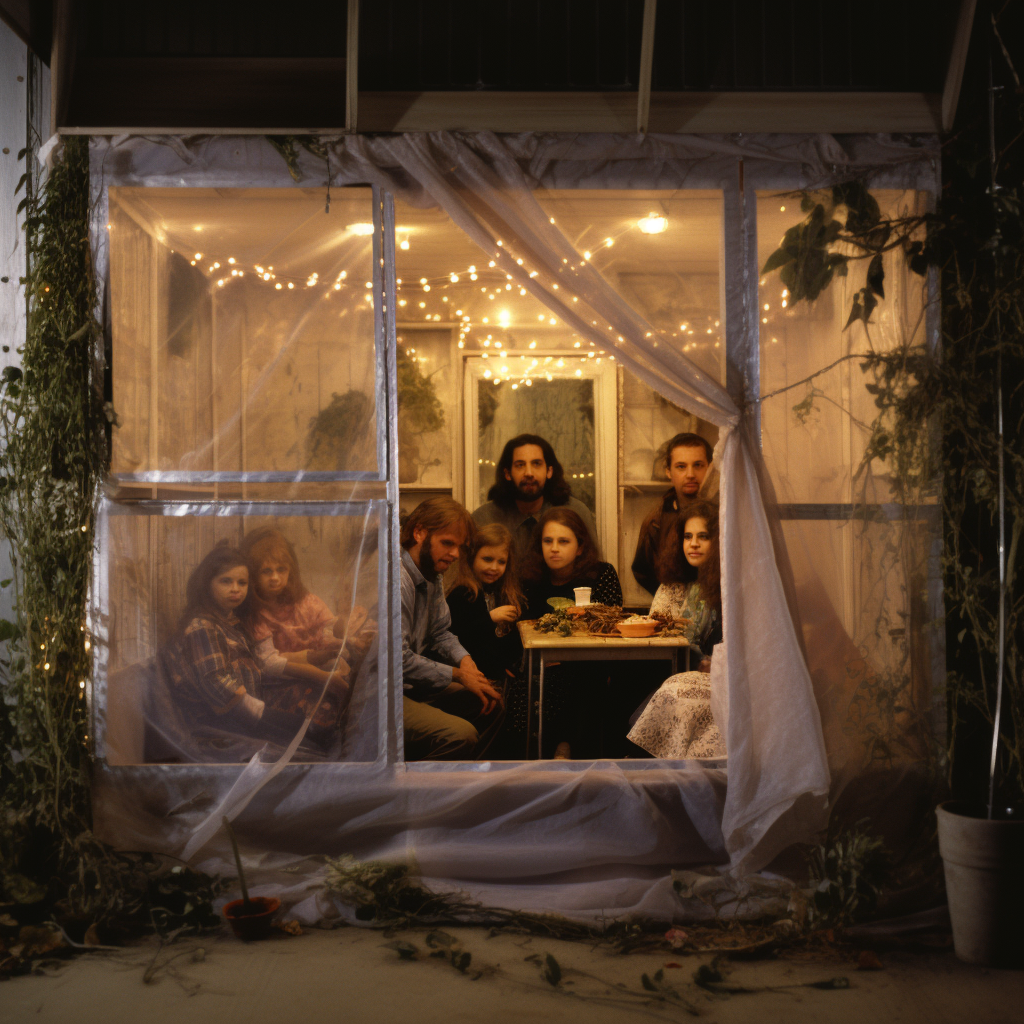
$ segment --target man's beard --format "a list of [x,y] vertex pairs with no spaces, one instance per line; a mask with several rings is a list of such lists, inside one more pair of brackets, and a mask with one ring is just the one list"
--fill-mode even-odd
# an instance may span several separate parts
[[523,489],[523,481],[516,488],[516,493],[519,500],[528,501],[532,501],[543,495],[545,487],[539,481],[533,480],[530,483],[532,489],[528,491]]
[[422,543],[420,551],[420,569],[421,573],[425,578],[437,575],[438,571],[431,552],[431,546],[433,533],[429,533]]

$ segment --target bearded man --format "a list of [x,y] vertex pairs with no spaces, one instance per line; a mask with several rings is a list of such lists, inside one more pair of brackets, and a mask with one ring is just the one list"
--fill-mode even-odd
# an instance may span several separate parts
[[449,497],[436,497],[421,502],[403,524],[401,534],[401,604],[404,730],[406,760],[472,760],[480,755],[501,724],[502,696],[480,671],[474,661],[450,629],[451,619],[441,579],[471,538],[475,529],[467,509]]
[[564,471],[548,441],[538,435],[523,433],[506,442],[495,472],[495,482],[488,492],[488,500],[471,514],[478,527],[497,522],[505,526],[513,536],[516,564],[520,566],[529,549],[534,529],[543,511],[553,506],[564,506],[571,509],[580,516],[597,548],[599,543],[593,514],[587,506],[572,496],[570,485],[565,480]]

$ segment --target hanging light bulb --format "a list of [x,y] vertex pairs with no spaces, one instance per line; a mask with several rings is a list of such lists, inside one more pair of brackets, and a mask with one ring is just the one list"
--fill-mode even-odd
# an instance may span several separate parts
[[373,234],[374,228],[372,223],[361,222],[347,225],[346,230],[355,235],[360,236],[368,236]]
[[667,218],[654,212],[650,212],[647,217],[639,219],[637,224],[642,233],[649,234],[656,234],[665,231],[667,227]]

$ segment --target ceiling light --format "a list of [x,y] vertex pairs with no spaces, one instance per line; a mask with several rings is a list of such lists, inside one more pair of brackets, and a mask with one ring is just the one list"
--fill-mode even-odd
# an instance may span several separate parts
[[357,223],[346,225],[346,230],[355,235],[360,236],[369,236],[373,234],[374,228],[372,223],[361,222]]
[[656,234],[665,231],[667,227],[667,218],[652,212],[646,217],[641,219],[637,222],[638,226],[642,233],[649,234]]

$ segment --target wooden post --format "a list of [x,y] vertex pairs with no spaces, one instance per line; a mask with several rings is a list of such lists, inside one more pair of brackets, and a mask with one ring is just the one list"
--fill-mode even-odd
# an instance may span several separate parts
[[941,102],[941,125],[944,132],[952,129],[959,97],[976,7],[976,0],[962,0],[957,24],[953,40]]
[[649,122],[653,60],[654,35],[657,0],[645,0],[642,28],[638,91],[637,128],[638,134],[647,134]]
[[358,54],[359,32],[359,0],[348,0],[347,43],[346,82],[346,132],[355,133],[357,129],[358,113]]

